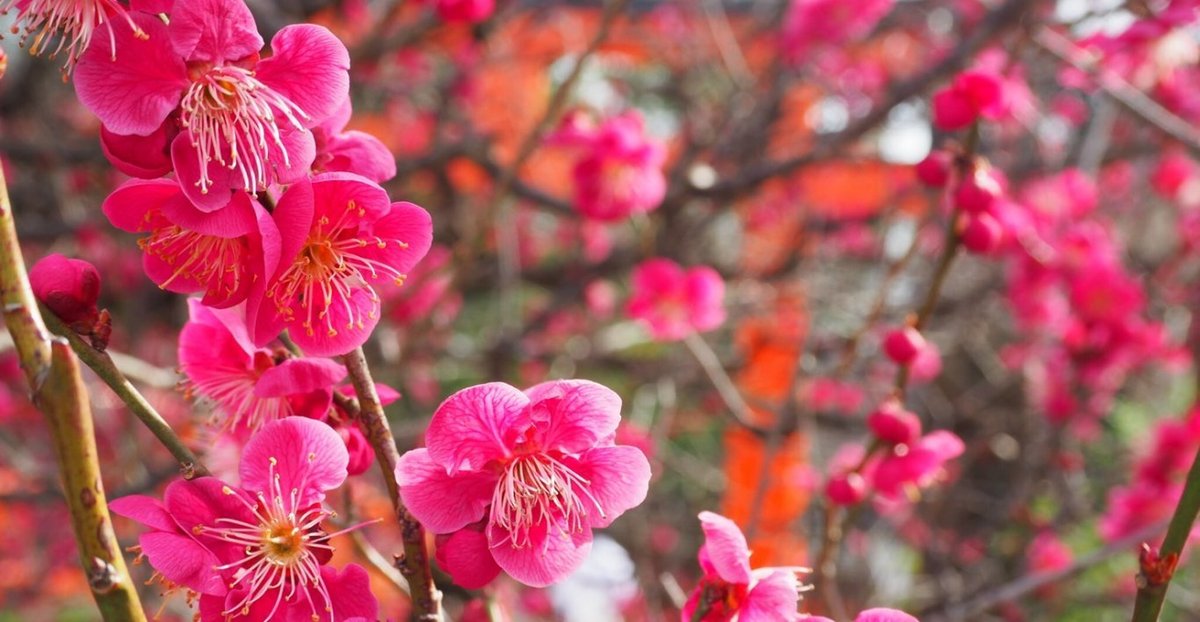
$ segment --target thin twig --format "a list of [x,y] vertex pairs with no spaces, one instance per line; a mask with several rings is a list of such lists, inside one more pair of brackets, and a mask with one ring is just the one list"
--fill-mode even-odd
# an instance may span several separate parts
[[404,554],[396,560],[397,567],[409,584],[413,610],[413,619],[423,622],[442,622],[441,593],[433,581],[423,527],[408,511],[401,499],[395,473],[400,456],[376,390],[363,350],[359,347],[342,357],[358,397],[359,419],[374,450],[402,532]]
[[1000,604],[1012,601],[1038,589],[1066,580],[1115,556],[1133,552],[1138,544],[1167,528],[1168,519],[1164,519],[1088,554],[1075,559],[1071,564],[1057,570],[1029,574],[1011,582],[988,590],[960,603],[947,605],[942,608],[922,613],[919,619],[931,622],[971,619]]
[[36,407],[44,414],[50,429],[81,562],[102,618],[107,622],[146,622],[136,589],[131,581],[112,527],[100,470],[90,407],[78,360],[63,341],[52,337],[43,323],[26,274],[4,176],[0,170],[0,309],[13,340]]
[[51,331],[65,338],[81,361],[89,367],[121,400],[171,454],[179,464],[181,473],[186,480],[210,474],[207,470],[166,421],[116,366],[110,355],[94,348],[52,313],[48,312],[42,315]]
[[693,331],[682,340],[704,371],[729,410],[730,414],[739,425],[754,430],[760,430],[759,426],[755,424],[752,410],[725,370],[716,354],[702,336]]

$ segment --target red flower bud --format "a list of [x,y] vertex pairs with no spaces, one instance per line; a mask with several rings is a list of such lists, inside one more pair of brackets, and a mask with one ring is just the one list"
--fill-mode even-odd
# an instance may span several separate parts
[[1002,225],[988,213],[979,213],[969,215],[961,235],[962,242],[965,248],[973,253],[986,255],[991,253],[999,248],[1003,239],[1004,231]]
[[914,327],[905,327],[889,332],[885,337],[883,343],[883,350],[888,357],[899,365],[909,365],[926,346],[925,338]]
[[35,297],[64,322],[82,332],[88,332],[100,316],[97,306],[100,290],[100,280],[96,267],[85,261],[67,258],[59,254],[51,254],[36,263],[28,274]]
[[955,191],[955,204],[960,210],[970,213],[980,213],[988,210],[1002,193],[1002,189],[999,181],[994,174],[985,168],[976,168],[973,173],[965,177]]
[[943,131],[956,131],[970,126],[977,118],[977,113],[972,102],[963,91],[952,87],[948,87],[934,94],[932,102],[933,125]]
[[831,503],[842,506],[852,506],[862,502],[866,495],[866,483],[861,475],[854,472],[837,475],[830,478],[825,489],[826,496]]
[[921,424],[917,415],[906,409],[896,400],[887,400],[868,416],[867,423],[868,427],[877,438],[886,443],[893,445],[910,444],[916,442],[921,436]]
[[923,160],[915,166],[915,174],[922,183],[930,187],[939,188],[945,186],[949,179],[953,156],[948,151],[940,150],[934,150]]

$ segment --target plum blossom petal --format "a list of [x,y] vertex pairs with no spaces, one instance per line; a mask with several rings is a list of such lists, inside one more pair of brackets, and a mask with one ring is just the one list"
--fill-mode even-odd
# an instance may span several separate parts
[[347,475],[348,453],[340,438],[329,426],[321,422],[302,417],[287,417],[262,428],[245,447],[239,471],[243,487],[249,490],[265,492],[277,489],[286,494],[298,490],[300,507],[323,501],[325,491],[340,487]]
[[259,34],[253,16],[243,0],[188,0],[176,3],[171,12],[170,41],[176,54],[189,61],[216,62],[222,60],[238,60],[256,53],[262,49],[264,42]]
[[[348,99],[350,58],[346,47],[325,27],[309,24],[284,26],[273,38],[271,44],[273,55],[258,64],[256,70],[258,79],[297,105],[305,114],[304,126],[310,128],[336,113],[342,103]],[[312,85],[322,85],[318,89]]]
[[530,402],[529,416],[539,427],[541,434],[540,442],[544,447],[558,449],[570,453],[579,453],[605,440],[612,439],[620,422],[621,398],[610,389],[597,383],[585,380],[560,380],[539,384],[524,391]]
[[426,433],[426,443],[430,459],[443,467],[451,476],[460,470],[481,470],[488,462],[508,456],[513,439],[510,432],[525,418],[525,411],[529,401],[528,397],[518,389],[504,383],[493,382],[462,389],[445,400],[434,413]]
[[738,616],[739,622],[775,622],[796,621],[801,619],[797,611],[799,600],[799,582],[793,572],[780,570],[769,574],[755,583],[747,594]]
[[94,39],[80,59],[73,75],[78,98],[90,110],[99,117],[109,131],[116,134],[148,136],[159,129],[170,114],[179,105],[181,96],[188,85],[187,69],[182,59],[173,53],[166,26],[154,16],[134,13],[131,18],[147,37],[141,39],[129,28],[115,28],[111,31],[116,45],[123,53],[114,61],[108,40]]
[[589,512],[591,526],[595,528],[607,527],[624,512],[641,504],[647,495],[651,469],[645,454],[638,448],[630,446],[601,446],[589,450],[580,456],[578,464],[568,463],[578,475],[588,482],[587,490],[580,489],[578,495],[589,500],[594,507],[594,511]]
[[493,580],[501,571],[491,554],[488,540],[482,529],[463,528],[445,536],[439,536],[437,540],[436,558],[439,566],[460,586],[467,589],[481,589]]
[[748,545],[744,536],[736,524],[726,517],[707,511],[699,515],[705,538],[703,550],[717,575],[725,582],[747,584],[751,581]]
[[493,525],[488,528],[488,536],[491,543],[491,552],[498,566],[516,580],[531,587],[545,587],[560,580],[580,567],[590,552],[592,544],[592,534],[574,531],[562,523],[554,525],[538,525],[530,531],[528,545],[516,546],[512,535]]
[[497,478],[495,474],[486,471],[463,473],[456,477],[449,475],[444,467],[432,460],[428,451],[422,448],[406,452],[399,460],[396,470],[396,477],[405,506],[433,533],[448,533],[456,531],[483,518],[491,501]]

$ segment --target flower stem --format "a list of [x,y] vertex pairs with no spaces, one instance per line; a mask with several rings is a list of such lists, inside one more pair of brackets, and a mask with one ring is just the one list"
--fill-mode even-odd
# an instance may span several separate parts
[[43,313],[43,318],[52,332],[65,338],[81,361],[100,377],[142,422],[179,463],[183,478],[188,479],[208,475],[208,471],[164,419],[117,367],[108,353],[97,350],[52,313]]
[[82,564],[102,618],[107,622],[145,622],[146,618],[127,570],[112,527],[101,476],[90,408],[78,361],[66,343],[53,337],[46,329],[30,287],[19,245],[6,185],[0,170],[0,308],[12,337],[36,407],[43,413],[49,426]]
[[[1157,554],[1160,559],[1178,558],[1187,540],[1197,516],[1200,512],[1200,451],[1198,451],[1187,475],[1183,491],[1169,524],[1166,536]],[[1155,580],[1145,574],[1144,569],[1137,577],[1138,590],[1131,622],[1157,622],[1161,611],[1173,572],[1169,572],[1160,580]]]
[[359,417],[383,473],[385,483],[401,528],[404,553],[396,559],[396,565],[409,584],[412,604],[412,619],[423,622],[441,622],[443,618],[441,607],[441,595],[433,581],[423,527],[408,511],[401,499],[395,473],[400,456],[376,390],[363,350],[359,347],[343,357],[359,401]]

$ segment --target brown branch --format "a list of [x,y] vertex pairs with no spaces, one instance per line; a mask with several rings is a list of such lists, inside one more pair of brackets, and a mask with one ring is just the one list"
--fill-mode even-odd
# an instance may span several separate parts
[[28,282],[3,173],[0,170],[0,307],[13,340],[36,407],[43,413],[50,428],[68,507],[81,561],[93,596],[104,620],[108,622],[146,622],[136,590],[130,579],[112,527],[101,477],[90,406],[78,361],[67,344],[51,336],[43,322]]
[[831,157],[885,121],[893,108],[903,102],[924,93],[930,86],[964,67],[991,40],[1018,22],[1025,11],[1036,0],[1008,0],[985,17],[981,24],[952,51],[926,71],[893,87],[888,97],[868,113],[837,133],[819,137],[816,146],[808,152],[778,161],[767,161],[745,168],[739,176],[706,188],[691,188],[695,195],[727,199],[754,188],[773,177],[788,173],[802,166]]
[[404,553],[396,558],[396,566],[409,585],[413,611],[412,618],[422,622],[441,622],[443,618],[441,607],[441,595],[433,581],[425,539],[425,529],[408,511],[401,499],[395,473],[400,456],[380,401],[361,346],[343,358],[358,397],[359,419],[376,454],[394,510],[401,527]]

